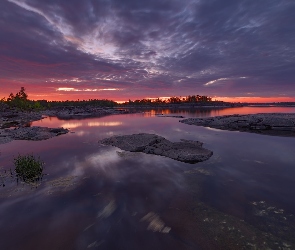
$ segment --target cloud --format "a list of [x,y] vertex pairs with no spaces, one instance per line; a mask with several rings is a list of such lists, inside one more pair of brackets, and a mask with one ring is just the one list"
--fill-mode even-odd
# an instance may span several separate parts
[[75,88],[59,87],[61,88],[57,88],[57,91],[75,92],[90,92],[105,91],[118,91],[122,89],[119,89],[113,88],[97,89],[79,89]]
[[[226,81],[231,80],[235,80],[235,78],[218,78],[220,79],[213,80],[208,82],[203,85],[205,86],[209,86],[217,84],[224,83]],[[245,79],[248,77],[239,77],[236,79]]]
[[[225,96],[230,95],[243,96],[250,92],[255,95],[284,94],[295,96],[294,80],[295,76],[295,5],[294,1],[274,1],[266,3],[262,1],[207,0],[165,0],[161,1],[155,0],[146,1],[136,0],[108,0],[86,1],[75,0],[61,2],[57,0],[3,0],[0,4],[0,83],[9,81],[10,87],[6,84],[0,91],[8,93],[11,86],[31,86],[45,92],[49,87],[53,91],[60,87],[78,89],[123,89],[119,92],[125,99],[152,96],[187,95],[196,91],[200,94],[212,95],[219,93]],[[242,77],[247,75],[247,81]]]

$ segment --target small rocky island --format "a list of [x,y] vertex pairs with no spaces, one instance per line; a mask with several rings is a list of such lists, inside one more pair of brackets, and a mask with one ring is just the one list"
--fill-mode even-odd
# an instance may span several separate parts
[[70,107],[58,107],[54,109],[48,110],[43,114],[50,116],[54,116],[62,120],[80,119],[91,118],[96,118],[110,115],[125,114],[131,113],[131,111],[124,109],[115,108],[99,107],[90,106],[80,107],[68,106]]
[[28,140],[35,141],[46,140],[56,136],[68,133],[69,131],[68,129],[60,128],[37,127],[35,127],[35,126],[33,127],[21,127],[10,129],[0,129],[0,144],[8,143],[9,142],[13,140]]
[[90,106],[80,107],[68,106],[70,107],[59,107],[50,109],[35,111],[24,111],[16,108],[12,108],[7,105],[1,104],[0,107],[0,144],[7,143],[13,140],[34,140],[32,141],[44,140],[60,135],[65,134],[69,132],[69,130],[62,128],[35,127],[31,127],[31,122],[41,120],[47,116],[56,117],[61,120],[80,119],[99,117],[110,115],[132,113],[127,110],[123,109]]
[[13,140],[31,140],[35,141],[44,140],[60,135],[65,134],[69,132],[69,130],[63,128],[59,128],[37,127],[35,126],[31,127],[31,123],[34,121],[40,120],[44,117],[42,112],[25,112],[20,110],[7,108],[0,111],[0,144],[8,143]]
[[202,147],[203,143],[198,141],[185,140],[181,140],[181,142],[172,142],[160,136],[154,134],[140,133],[141,134],[136,134],[119,136],[115,136],[101,140],[100,143],[107,145],[115,146],[121,149],[132,152],[142,152],[147,154],[151,154],[164,156],[178,161],[189,163],[195,163],[204,161],[208,159],[212,156],[213,152],[209,150]]
[[286,136],[295,137],[295,113],[261,113],[263,114],[235,115],[230,115],[213,117],[201,118],[192,118],[181,120],[179,122],[190,125],[194,125],[201,126],[226,130],[257,133],[268,135],[282,136]]

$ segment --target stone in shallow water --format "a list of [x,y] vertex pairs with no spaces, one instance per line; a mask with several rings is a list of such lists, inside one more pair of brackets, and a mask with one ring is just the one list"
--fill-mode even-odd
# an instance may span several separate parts
[[268,135],[285,136],[295,137],[295,114],[291,113],[268,113],[264,114],[262,113],[260,114],[238,115],[232,115],[220,116],[204,118],[192,118],[181,120],[179,121],[184,124],[202,126],[220,129],[225,130],[229,130],[258,133]]
[[119,136],[115,136],[101,140],[100,143],[107,145],[115,146],[127,151],[136,152],[145,152],[143,153],[165,156],[169,158],[183,162],[191,163],[195,163],[204,161],[208,159],[212,156],[213,152],[209,150],[202,147],[202,142],[197,141],[183,140],[180,142],[171,142],[164,138],[160,136],[154,134],[140,133],[141,134],[136,134]]

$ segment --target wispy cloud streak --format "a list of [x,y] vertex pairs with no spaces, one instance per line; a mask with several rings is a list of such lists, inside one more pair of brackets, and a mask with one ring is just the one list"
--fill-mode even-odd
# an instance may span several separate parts
[[52,94],[65,92],[56,90],[60,88],[75,89],[67,95],[76,94],[114,93],[117,91],[99,91],[105,89],[118,89],[122,99],[195,94],[233,96],[247,96],[249,92],[256,96],[271,96],[276,95],[295,97],[294,81],[295,77],[295,1],[271,1],[266,6],[264,1],[202,0],[162,0],[127,0],[86,1],[76,0],[67,1],[51,0],[2,0],[0,4],[0,94],[6,95],[22,86],[40,96],[45,93]]

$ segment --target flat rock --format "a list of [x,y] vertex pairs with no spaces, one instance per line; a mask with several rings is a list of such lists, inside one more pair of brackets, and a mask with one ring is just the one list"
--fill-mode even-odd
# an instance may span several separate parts
[[110,108],[94,107],[95,106],[77,107],[72,106],[68,107],[65,107],[59,108],[55,110],[48,110],[43,113],[50,116],[55,116],[59,119],[63,120],[80,119],[90,118],[108,116],[106,115],[124,114],[131,113],[130,111],[123,109]]
[[21,127],[28,126],[31,122],[39,120],[43,118],[41,112],[37,112],[31,111],[32,112],[27,111],[27,112],[13,109],[11,110],[0,111],[0,129],[3,129],[13,127]]
[[136,134],[119,136],[115,136],[101,140],[100,143],[107,145],[115,146],[121,149],[132,152],[142,152],[148,154],[153,154],[158,155],[165,156],[169,158],[183,162],[191,163],[195,163],[204,161],[208,159],[212,156],[213,152],[209,150],[202,147],[203,143],[198,141],[184,140],[180,142],[172,142],[160,136],[154,134],[140,133],[141,134]]
[[44,140],[60,135],[65,134],[69,132],[69,130],[62,128],[58,128],[38,127],[18,127],[20,128],[8,129],[0,129],[0,144],[8,143],[9,142],[13,140],[30,140],[37,141]]
[[178,118],[186,118],[184,116],[178,115],[170,115],[156,114],[157,117],[165,117]]
[[184,124],[202,126],[220,129],[227,130],[246,132],[250,132],[264,134],[269,135],[284,136],[288,136],[292,137],[295,136],[295,113],[260,113],[262,114],[236,115],[232,115],[220,116],[204,118],[192,118],[181,120],[179,121]]

